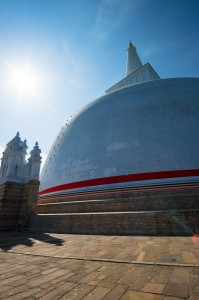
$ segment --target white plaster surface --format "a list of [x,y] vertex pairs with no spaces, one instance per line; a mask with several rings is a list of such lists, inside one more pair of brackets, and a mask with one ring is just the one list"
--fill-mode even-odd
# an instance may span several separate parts
[[115,84],[107,90],[106,89],[106,93],[112,92],[118,89],[134,84],[153,80],[160,79],[159,75],[158,75],[149,63],[146,64],[132,73]]
[[135,47],[131,44],[131,47],[129,44],[129,47],[127,49],[127,54],[126,71],[126,76],[127,76],[133,72],[138,69],[142,66],[142,63],[138,55]]
[[[199,78],[176,78],[151,81],[133,85],[102,96],[85,107],[65,126],[61,130],[56,138],[42,171],[40,190],[63,184],[97,178],[129,174],[174,170],[180,170],[199,169],[199,140],[198,136],[199,128]],[[176,179],[169,179],[164,181],[175,183]],[[190,181],[194,178],[187,178],[182,181]],[[156,180],[150,183],[155,184]]]

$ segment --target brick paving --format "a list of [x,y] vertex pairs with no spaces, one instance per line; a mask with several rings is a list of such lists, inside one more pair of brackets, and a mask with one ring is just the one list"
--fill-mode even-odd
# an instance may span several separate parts
[[0,299],[79,299],[132,300],[140,299],[145,300],[175,300],[184,299],[199,300],[199,238],[181,237],[105,236],[59,234],[24,232],[0,232]]

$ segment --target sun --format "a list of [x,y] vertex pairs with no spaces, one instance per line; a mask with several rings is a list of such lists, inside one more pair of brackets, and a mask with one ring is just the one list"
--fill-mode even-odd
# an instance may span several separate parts
[[35,95],[39,94],[38,93],[41,81],[41,76],[37,75],[34,69],[31,65],[27,64],[23,66],[18,67],[14,66],[10,67],[9,81],[9,85],[13,91],[13,92],[17,93],[19,97]]

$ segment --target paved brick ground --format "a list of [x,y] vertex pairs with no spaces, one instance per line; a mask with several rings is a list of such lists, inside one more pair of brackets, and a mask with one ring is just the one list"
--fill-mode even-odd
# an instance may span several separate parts
[[37,233],[0,232],[0,299],[95,299],[150,300],[158,300],[162,299],[169,300],[190,299],[195,300],[199,299],[199,238],[179,237],[151,237],[111,236],[73,235]]

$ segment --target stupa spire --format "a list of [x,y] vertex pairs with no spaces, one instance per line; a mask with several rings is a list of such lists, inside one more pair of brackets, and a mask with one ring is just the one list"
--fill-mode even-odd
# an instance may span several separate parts
[[142,63],[137,53],[136,49],[133,45],[131,41],[130,40],[127,50],[127,55],[126,72],[126,76],[130,75],[133,72],[141,67],[142,67]]

